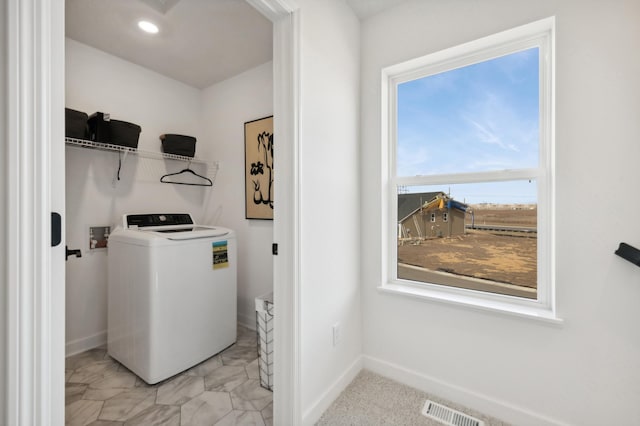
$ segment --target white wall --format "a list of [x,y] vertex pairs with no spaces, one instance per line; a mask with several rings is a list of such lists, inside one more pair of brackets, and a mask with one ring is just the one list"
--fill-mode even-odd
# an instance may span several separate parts
[[[359,265],[359,223],[360,218],[358,161],[359,115],[359,22],[343,1],[335,0],[324,1],[300,0],[301,56],[300,166],[301,288],[301,354],[302,384],[301,407],[306,424],[313,423],[358,369],[361,350],[361,321]],[[332,347],[332,326],[335,322],[340,324],[340,342],[336,347]]]
[[[118,154],[74,147],[66,147],[66,167],[66,235],[69,248],[81,248],[83,253],[82,258],[71,257],[67,263],[66,298],[66,330],[67,352],[75,352],[105,342],[106,333],[107,250],[97,250],[90,253],[88,247],[88,225],[113,225],[124,213],[174,211],[192,212],[198,222],[203,219],[204,204],[207,200],[207,188],[165,184],[157,182],[166,167],[178,172],[185,164],[173,161],[168,167],[163,160],[145,159],[129,156],[122,165],[121,180],[114,186],[113,181],[118,163]],[[210,140],[204,136],[202,125],[202,107],[200,91],[67,38],[66,47],[66,106],[91,114],[96,111],[110,112],[113,118],[136,123],[142,127],[138,149],[160,151],[159,135],[163,133],[179,133],[197,137],[196,156],[207,158]]]
[[[238,239],[238,318],[240,323],[255,329],[255,298],[273,291],[273,263],[271,251],[271,245],[273,241],[273,222],[266,220],[245,220],[245,209],[244,190],[245,186],[244,163],[244,123],[273,114],[273,63],[269,62],[203,90],[203,114],[205,126],[204,130],[210,140],[212,156],[220,162],[220,169],[205,216],[205,221],[234,229]],[[277,134],[275,154],[277,158]]]
[[[578,425],[637,424],[640,420],[640,308],[640,269],[612,254],[621,240],[640,247],[640,222],[633,219],[640,206],[636,186],[640,179],[637,163],[640,156],[640,33],[640,4],[635,0],[603,1],[556,0],[525,1],[500,0],[468,1],[421,1],[410,2],[371,18],[362,24],[362,91],[361,200],[362,206],[361,251],[365,364],[517,424],[569,423]],[[552,15],[557,16],[557,135],[557,309],[565,323],[562,327],[436,303],[415,300],[379,293],[380,236],[380,94],[381,68]]]

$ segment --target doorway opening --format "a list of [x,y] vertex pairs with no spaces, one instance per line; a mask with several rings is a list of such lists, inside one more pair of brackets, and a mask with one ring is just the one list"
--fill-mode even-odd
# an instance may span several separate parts
[[[273,239],[273,224],[266,221],[249,221],[244,216],[244,200],[233,195],[244,176],[240,173],[244,154],[242,127],[244,123],[273,114],[273,66],[270,59],[214,83],[186,83],[173,74],[168,78],[160,63],[156,70],[137,61],[155,48],[153,39],[143,34],[143,49],[121,53],[106,51],[102,43],[130,48],[138,42],[139,34],[120,29],[115,34],[102,32],[97,21],[113,25],[126,21],[126,11],[117,11],[119,7],[151,10],[169,32],[178,33],[180,26],[171,21],[183,8],[217,2],[127,2],[73,1],[67,0],[66,77],[65,106],[88,113],[107,112],[112,119],[138,124],[142,129],[138,143],[138,156],[68,145],[66,149],[66,237],[68,245],[85,253],[82,258],[70,258],[66,268],[67,276],[66,318],[67,388],[72,396],[67,399],[67,418],[78,412],[95,414],[97,420],[127,421],[131,418],[162,414],[170,418],[177,413],[169,406],[206,403],[212,407],[232,407],[224,416],[254,415],[257,410],[265,422],[272,416],[272,405],[266,392],[260,392],[255,330],[255,298],[272,290],[273,264],[270,250]],[[235,230],[238,240],[238,335],[236,344],[221,354],[205,360],[181,375],[153,387],[149,387],[137,378],[134,382],[127,368],[114,362],[105,351],[107,316],[107,250],[91,249],[90,229],[109,226],[114,231],[126,213],[191,213],[201,224],[224,226]],[[196,157],[230,166],[215,176],[213,188],[164,185],[158,181],[158,171],[169,172],[176,166],[171,160],[143,157],[141,151],[160,151],[159,135],[175,133],[197,136]],[[240,12],[232,9],[238,7],[257,14],[248,4],[239,2],[218,2],[229,16],[223,20],[227,26],[246,28],[251,26],[233,22]],[[186,61],[164,58],[164,62],[175,62],[187,70],[208,66],[203,44],[186,43],[200,52],[198,60]],[[230,59],[220,54],[208,59],[214,66],[229,67]],[[211,21],[205,10],[191,17],[191,30],[204,15]],[[175,386],[192,389],[187,393],[167,396]],[[113,406],[128,403],[126,413],[114,414]],[[167,11],[153,9],[161,3],[171,6]],[[264,20],[271,30],[272,24],[259,14],[250,19]],[[86,372],[98,369],[97,375],[87,377]],[[154,391],[156,403],[147,406]],[[274,37],[270,34],[259,38],[270,40]],[[198,75],[184,77],[196,80]]]

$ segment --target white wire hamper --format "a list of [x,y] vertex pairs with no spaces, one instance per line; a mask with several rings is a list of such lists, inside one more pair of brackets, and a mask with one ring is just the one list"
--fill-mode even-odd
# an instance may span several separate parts
[[273,292],[255,299],[256,309],[256,322],[258,359],[260,383],[262,387],[271,391],[273,390],[273,329],[274,323],[273,319],[274,315]]

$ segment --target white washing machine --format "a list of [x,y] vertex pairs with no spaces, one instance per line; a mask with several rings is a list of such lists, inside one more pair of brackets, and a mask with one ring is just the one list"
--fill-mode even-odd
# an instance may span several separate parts
[[189,214],[124,214],[122,225],[115,228],[109,237],[108,250],[108,353],[150,385],[173,376],[220,352],[236,342],[237,300],[237,251],[235,234],[231,229],[195,225]]

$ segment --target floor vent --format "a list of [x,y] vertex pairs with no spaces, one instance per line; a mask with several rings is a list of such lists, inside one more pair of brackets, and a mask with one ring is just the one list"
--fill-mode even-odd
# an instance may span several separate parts
[[446,425],[453,426],[484,426],[484,422],[480,420],[440,404],[427,400],[422,410],[422,414],[427,417],[438,421]]

